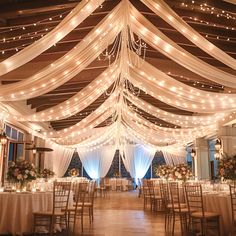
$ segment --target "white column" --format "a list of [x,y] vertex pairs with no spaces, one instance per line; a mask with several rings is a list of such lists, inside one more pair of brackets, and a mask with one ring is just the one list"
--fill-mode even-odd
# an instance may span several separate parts
[[195,162],[195,176],[199,179],[206,179],[210,178],[210,166],[208,146],[208,140],[203,138],[199,138],[195,140],[195,147],[196,151]]
[[231,156],[236,154],[236,129],[235,127],[223,126],[221,127],[220,127],[217,134],[218,138],[220,138],[222,143],[223,152],[228,155]]

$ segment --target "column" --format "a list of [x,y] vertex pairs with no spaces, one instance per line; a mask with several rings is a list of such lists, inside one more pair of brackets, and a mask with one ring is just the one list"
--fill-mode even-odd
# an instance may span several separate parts
[[209,179],[210,177],[210,164],[209,157],[208,144],[208,140],[203,138],[197,138],[195,141],[195,145],[196,153],[194,166],[195,170],[195,175],[197,178],[198,179]]
[[221,127],[220,127],[218,131],[217,136],[221,140],[222,144],[223,153],[229,156],[235,155],[236,153],[236,127],[223,126]]

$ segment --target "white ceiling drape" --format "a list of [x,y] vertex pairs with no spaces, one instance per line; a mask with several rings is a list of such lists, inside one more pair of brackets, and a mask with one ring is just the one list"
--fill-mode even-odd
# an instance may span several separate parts
[[34,43],[25,48],[4,61],[0,62],[0,76],[5,74],[25,64],[33,59],[38,56],[63,38],[79,25],[85,19],[97,8],[105,1],[103,0],[92,0],[88,1],[86,0],[82,0],[61,22],[57,27],[40,39]]
[[226,65],[230,67],[235,70],[236,68],[236,60],[220,49],[213,44],[205,38],[195,30],[189,25],[179,16],[162,0],[159,0],[158,3],[156,1],[152,0],[141,0],[144,4],[174,28],[183,35],[194,44],[213,57],[222,62]]

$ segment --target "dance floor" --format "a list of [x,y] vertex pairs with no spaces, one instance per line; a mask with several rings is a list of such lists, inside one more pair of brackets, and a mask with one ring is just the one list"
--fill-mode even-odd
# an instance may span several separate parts
[[[156,235],[158,236],[162,236],[166,235],[164,231],[164,215],[160,213],[153,213],[148,210],[143,211],[143,199],[138,197],[138,192],[134,191],[130,192],[111,192],[108,197],[104,198],[96,197],[95,204],[95,215],[94,222],[90,228],[87,220],[85,220],[84,234],[80,234],[79,221],[78,223],[78,227],[76,231],[76,235],[97,236],[142,236],[152,236]],[[179,235],[179,228],[177,223],[175,235]]]

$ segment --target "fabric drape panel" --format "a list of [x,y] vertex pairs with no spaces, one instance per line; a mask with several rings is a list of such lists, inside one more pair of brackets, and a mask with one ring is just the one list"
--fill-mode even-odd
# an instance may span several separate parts
[[[130,68],[130,75],[129,80],[140,88],[148,92],[151,96],[155,96],[159,100],[176,107],[184,110],[188,110],[194,112],[209,113],[231,111],[236,107],[236,94],[221,94],[213,92],[202,91],[194,88],[183,83],[177,81],[171,77],[162,72],[153,66],[149,63],[144,61],[142,64],[142,68],[134,67]],[[138,56],[131,52],[133,62]]]
[[176,154],[171,153],[167,151],[162,151],[163,155],[167,165],[173,166],[174,165],[186,163],[186,154],[176,152]]
[[138,144],[136,145],[125,145],[124,148],[124,154],[123,158],[124,164],[126,168],[130,173],[131,177],[135,178],[135,179],[139,178],[143,178],[147,171],[150,166],[155,154],[155,149],[154,149],[150,147]]
[[98,148],[94,150],[83,149],[81,148],[77,148],[78,153],[84,168],[88,174],[92,179],[98,179],[102,177],[105,177],[111,165],[116,149],[114,145],[113,146],[109,145],[110,146],[105,146]]
[[179,46],[173,41],[166,36],[159,30],[139,12],[133,7],[131,7],[131,13],[130,26],[133,32],[136,34],[154,48],[160,52],[174,61],[195,73],[203,77],[213,81],[220,84],[230,87],[236,88],[235,75],[230,74],[224,71],[214,67],[199,59],[185,50]]
[[[0,85],[0,101],[11,101],[28,99],[34,97],[41,95],[50,91],[58,87],[68,81],[76,75],[81,71],[93,61],[113,42],[115,38],[119,33],[122,28],[122,16],[120,13],[120,4],[115,9],[108,14],[88,35],[71,50],[67,54],[63,56],[53,63],[32,76],[31,76],[13,84]],[[114,26],[109,22],[113,22]]]
[[112,64],[100,75],[89,84],[69,99],[59,104],[39,112],[36,112],[30,115],[26,116],[20,116],[14,115],[15,119],[22,121],[47,121],[58,120],[67,118],[76,114],[84,109],[92,103],[107,90],[110,86],[114,82],[118,75],[118,70],[115,64]]
[[193,116],[183,115],[177,115],[163,110],[154,106],[142,99],[137,96],[134,96],[131,92],[127,92],[125,96],[129,101],[137,107],[154,116],[160,119],[179,126],[187,128],[190,127],[199,127],[199,125],[203,125],[203,126],[211,124],[217,122],[225,116],[225,114],[218,113],[211,115],[200,116],[200,115],[196,116],[192,115]]
[[213,57],[234,69],[236,69],[236,60],[220,49],[213,44],[205,38],[195,30],[189,25],[179,16],[162,0],[159,0],[158,3],[156,1],[152,0],[140,0],[148,7],[160,17],[164,20],[179,32],[183,35],[194,44]]
[[181,128],[183,129],[167,128],[158,126],[152,123],[141,116],[134,112],[127,112],[129,108],[127,106],[124,112],[123,111],[123,116],[125,121],[130,121],[137,124],[147,132],[153,133],[155,135],[160,135],[162,138],[162,136],[171,137],[176,136],[177,140],[180,137],[186,137],[193,134],[194,133],[198,135],[203,135],[203,134],[208,128],[212,130],[214,128],[216,128],[216,125],[211,125],[202,127],[200,126],[197,128],[191,128],[187,129]]
[[[134,121],[128,117],[124,116],[123,118],[125,125],[128,130],[129,131],[133,132],[134,136],[138,136],[141,141],[141,143],[145,142],[152,145],[157,146],[160,148],[162,146],[170,145],[181,142],[185,142],[185,143],[189,142],[198,137],[202,137],[211,133],[213,128],[211,127],[204,127],[203,129],[199,130],[187,135],[179,135],[179,137],[178,138],[176,134],[172,134],[165,132],[154,131],[152,128],[148,127],[142,127],[144,126],[138,124]],[[216,125],[215,128],[216,130]]]
[[83,0],[73,9],[71,13],[66,16],[64,20],[50,32],[36,42],[25,48],[19,52],[7,59],[0,63],[0,76],[5,74],[25,64],[33,59],[38,56],[63,38],[79,25],[85,19],[100,5],[105,1],[103,0]]
[[[197,96],[198,92],[187,97],[184,96],[181,92],[182,96],[177,93],[170,92],[165,88],[163,89],[157,88],[156,84],[151,81],[146,81],[143,76],[135,72],[131,71],[130,82],[137,87],[150,95],[163,102],[180,109],[193,112],[206,113],[225,112],[229,112],[233,111],[236,107],[235,100],[235,96],[231,99],[228,94],[224,94],[224,99],[223,101],[217,98],[215,99],[207,99],[208,96],[204,98],[204,102],[198,98],[200,101],[198,102],[192,101],[188,98],[193,98],[197,100]],[[210,106],[208,106],[204,103],[210,103]]]
[[45,168],[48,168],[54,171],[56,175],[56,177],[63,177],[68,168],[72,158],[74,151],[74,149],[65,148],[65,147],[58,145],[54,143],[50,143],[50,149],[51,147],[54,151],[45,153]]
[[[116,100],[115,100],[117,95],[116,93],[112,93],[109,98],[105,100],[105,102],[100,105],[96,110],[91,113],[86,117],[74,125],[67,128],[62,131],[57,131],[49,132],[50,137],[59,137],[62,133],[64,137],[68,135],[68,136],[72,135],[73,138],[73,132],[78,132],[82,130],[80,129],[85,129],[89,128],[91,129],[98,125],[104,121],[110,116],[114,113],[114,105]],[[86,129],[84,132],[87,131]]]

